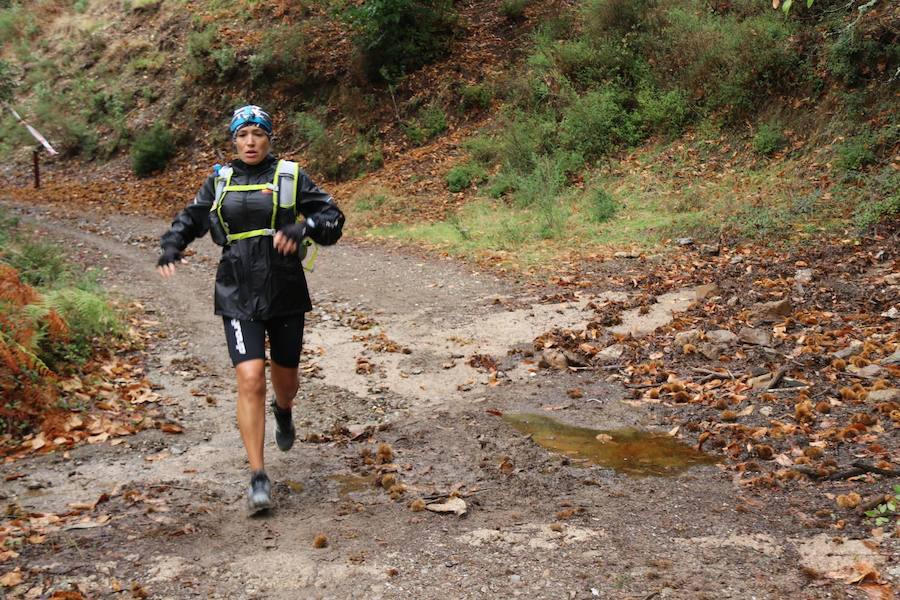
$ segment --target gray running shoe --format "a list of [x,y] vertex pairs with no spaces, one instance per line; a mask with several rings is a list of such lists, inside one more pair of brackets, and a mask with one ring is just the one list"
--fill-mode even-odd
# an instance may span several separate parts
[[267,474],[263,471],[257,471],[252,474],[250,485],[248,489],[248,508],[251,515],[270,509],[272,505],[271,496],[271,484]]
[[285,411],[278,407],[274,399],[272,402],[272,410],[276,420],[275,437],[277,445],[281,451],[287,451],[291,449],[294,443],[296,435],[296,430],[292,418],[292,410]]

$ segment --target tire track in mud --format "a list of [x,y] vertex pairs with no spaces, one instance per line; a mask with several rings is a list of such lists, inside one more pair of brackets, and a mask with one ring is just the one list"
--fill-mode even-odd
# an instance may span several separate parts
[[[484,411],[489,407],[530,413],[566,400],[566,390],[577,386],[598,402],[568,403],[566,422],[602,427],[662,425],[655,416],[622,403],[622,389],[589,372],[538,374],[512,359],[499,386],[464,360],[479,353],[500,359],[547,329],[585,323],[587,296],[571,302],[544,305],[521,289],[451,261],[425,260],[348,244],[322,252],[310,281],[316,308],[307,329],[306,358],[317,363],[322,377],[303,382],[296,415],[302,432],[324,434],[325,443],[299,442],[289,454],[277,453],[268,431],[266,465],[275,482],[277,510],[267,519],[247,519],[243,512],[244,456],[233,418],[233,378],[222,342],[221,321],[211,313],[212,278],[218,249],[203,240],[172,282],[160,283],[154,269],[155,238],[167,224],[133,217],[89,217],[18,206],[26,218],[69,247],[82,263],[102,265],[104,282],[113,292],[138,301],[161,321],[165,333],[147,353],[148,375],[179,403],[172,410],[187,432],[177,441],[156,432],[141,433],[126,445],[74,449],[71,462],[50,456],[31,459],[28,467],[52,484],[44,495],[28,499],[33,509],[53,511],[124,484],[156,496],[168,510],[156,515],[127,506],[108,528],[78,533],[77,549],[30,558],[37,570],[72,563],[71,582],[100,590],[116,578],[135,581],[159,598],[540,598],[732,598],[833,597],[830,587],[809,593],[799,572],[783,566],[797,560],[796,526],[779,515],[737,511],[737,493],[716,467],[703,467],[674,478],[636,479],[550,454]],[[383,442],[392,444],[397,478],[409,488],[398,502],[363,477],[368,471],[360,452]],[[412,497],[447,494],[461,489],[470,510],[464,518],[409,511]],[[408,354],[367,350],[364,336],[379,333],[412,351]],[[368,436],[327,438],[332,424],[373,426]],[[216,406],[198,406],[190,391],[200,386],[220,399]],[[144,455],[176,446],[180,452],[148,464]],[[372,373],[356,373],[359,356],[366,356],[377,367]],[[353,315],[366,315],[374,324],[371,329],[353,329]],[[314,550],[311,542],[316,534],[328,535],[328,547]],[[199,365],[193,372],[179,368],[186,359]],[[514,299],[508,310],[500,299]]]

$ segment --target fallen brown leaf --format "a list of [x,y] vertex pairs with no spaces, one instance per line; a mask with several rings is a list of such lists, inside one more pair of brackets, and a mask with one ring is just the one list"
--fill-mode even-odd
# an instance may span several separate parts
[[24,579],[19,567],[12,571],[7,573],[0,578],[0,586],[5,587],[13,587],[22,583]]

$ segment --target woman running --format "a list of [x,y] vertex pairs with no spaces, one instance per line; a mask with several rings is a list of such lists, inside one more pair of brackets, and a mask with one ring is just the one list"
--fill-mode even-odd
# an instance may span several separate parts
[[341,237],[344,217],[329,195],[317,187],[297,164],[271,155],[272,119],[260,107],[251,105],[235,110],[229,126],[237,157],[228,166],[215,168],[191,203],[181,211],[161,239],[162,252],[156,269],[165,279],[172,276],[186,246],[209,231],[214,242],[223,247],[215,282],[215,314],[222,316],[229,353],[236,372],[238,394],[237,420],[251,471],[248,504],[251,514],[271,508],[271,484],[264,467],[265,407],[265,337],[269,336],[276,444],[283,452],[291,449],[296,434],[291,411],[298,388],[298,367],[302,344],[304,314],[312,309],[301,259],[307,237],[319,245],[332,245]]

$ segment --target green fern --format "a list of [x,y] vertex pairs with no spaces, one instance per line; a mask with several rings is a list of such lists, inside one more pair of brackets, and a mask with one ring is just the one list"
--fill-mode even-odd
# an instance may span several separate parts
[[42,354],[50,362],[55,362],[59,358],[76,362],[82,362],[90,356],[96,339],[118,337],[123,333],[123,326],[117,315],[102,296],[92,292],[73,288],[66,288],[46,292],[41,302],[27,306],[25,310],[27,316],[37,324],[42,342],[46,335],[46,328],[39,325],[45,322],[50,311],[54,311],[62,317],[69,330],[68,343],[44,348]]

